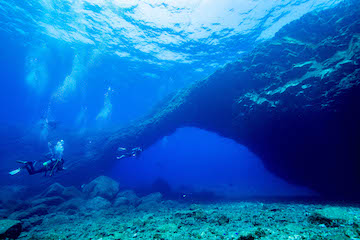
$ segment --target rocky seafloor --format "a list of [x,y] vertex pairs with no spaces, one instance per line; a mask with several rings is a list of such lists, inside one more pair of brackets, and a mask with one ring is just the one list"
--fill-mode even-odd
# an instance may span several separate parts
[[82,187],[81,191],[74,187],[65,187],[57,183],[53,184],[40,194],[30,198],[19,199],[14,193],[14,189],[8,187],[1,190],[0,219],[0,239],[32,239],[36,240],[65,239],[229,239],[240,240],[263,239],[360,239],[360,207],[353,204],[349,205],[292,202],[260,201],[241,201],[202,203],[190,202],[186,200],[179,202],[164,198],[161,193],[154,193],[140,197],[132,190],[119,190],[119,184],[110,178],[102,176]]

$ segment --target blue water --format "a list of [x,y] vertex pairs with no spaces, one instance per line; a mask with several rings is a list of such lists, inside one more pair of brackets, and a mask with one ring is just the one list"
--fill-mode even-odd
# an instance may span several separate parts
[[[81,134],[92,132],[111,131],[143,116],[160,100],[195,81],[206,77],[227,63],[235,61],[261,41],[270,39],[285,25],[311,11],[325,9],[336,5],[341,0],[285,0],[273,1],[259,0],[237,1],[232,0],[218,1],[212,0],[130,1],[80,0],[71,1],[33,0],[25,1],[5,0],[0,2],[0,75],[1,79],[0,98],[0,123],[5,127],[14,126],[25,132],[30,130],[38,136],[33,143],[46,149],[51,136],[41,125],[45,119],[56,123],[56,139],[62,139],[62,132],[72,131]],[[112,169],[99,172],[117,179],[123,186],[139,189],[149,188],[159,178],[173,189],[186,192],[207,190],[224,196],[259,195],[300,195],[317,194],[308,189],[289,184],[268,172],[259,158],[237,143],[200,129],[179,129],[176,133],[161,140],[146,150],[139,159],[127,159],[123,161],[114,161]],[[16,155],[19,150],[9,148],[2,155],[0,170],[3,175],[16,166],[13,156],[10,161],[9,155]],[[4,142],[19,133],[8,131],[1,137]],[[33,152],[29,158],[42,158],[42,152]],[[76,179],[66,179],[78,186],[82,183]],[[33,186],[39,180],[31,181],[21,180]],[[65,141],[64,159],[67,154]],[[23,173],[22,179],[30,177]],[[64,173],[60,178],[68,177]]]
[[150,187],[159,179],[166,181],[169,185],[172,191],[177,191],[188,193],[205,191],[229,198],[236,198],[256,196],[316,196],[316,193],[304,187],[296,186],[289,184],[267,171],[259,158],[258,158],[247,149],[231,140],[219,136],[213,133],[193,128],[183,128],[178,130],[172,135],[164,138],[150,148],[138,159],[128,159],[124,161],[120,161],[115,164],[110,176],[127,186],[134,188]]

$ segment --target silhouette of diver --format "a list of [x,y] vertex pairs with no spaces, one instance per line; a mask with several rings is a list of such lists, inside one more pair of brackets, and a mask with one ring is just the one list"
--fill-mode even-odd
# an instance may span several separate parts
[[64,170],[64,159],[60,158],[62,159],[52,159],[41,164],[39,168],[35,168],[37,162],[25,161],[16,161],[19,163],[25,164],[24,165],[20,170],[25,168],[28,171],[29,175],[33,175],[39,173],[44,173],[44,176],[46,176],[48,172],[50,172],[49,176],[53,176],[54,173],[57,172]]
[[[42,173],[46,176],[48,172],[50,172],[49,176],[53,176],[53,174],[60,171],[65,170],[64,165],[64,160],[62,157],[63,152],[64,148],[63,149],[64,140],[59,140],[55,147],[53,152],[52,145],[49,141],[48,145],[50,153],[45,156],[50,160],[37,164],[37,161],[16,161],[19,163],[24,164],[23,166],[8,173],[11,175],[14,175],[20,172],[21,170],[26,169],[30,176],[38,173]],[[37,168],[36,169],[36,165],[41,166]]]
[[140,156],[141,152],[143,151],[142,148],[138,147],[133,148],[130,150],[127,149],[123,147],[119,147],[118,150],[122,155],[116,158],[119,159],[127,158],[134,157],[132,158],[136,157],[135,158]]

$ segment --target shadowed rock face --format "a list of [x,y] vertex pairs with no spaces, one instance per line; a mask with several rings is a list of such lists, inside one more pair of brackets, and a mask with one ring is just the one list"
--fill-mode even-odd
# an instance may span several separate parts
[[215,132],[246,146],[263,160],[267,168],[279,176],[293,183],[306,185],[322,193],[332,195],[350,196],[356,194],[356,189],[360,184],[360,85],[360,9],[356,1],[347,1],[330,10],[309,14],[283,28],[272,40],[262,43],[251,52],[238,61],[228,65],[202,81],[195,82],[192,86],[182,90],[159,105],[145,118],[134,123],[129,127],[110,134],[105,140],[99,140],[106,155],[100,158],[112,158],[118,146],[141,146],[146,147],[180,127],[191,126]]
[[[286,26],[270,41],[260,43],[256,48],[238,61],[228,65],[207,78],[197,82],[173,95],[154,108],[150,114],[127,127],[113,132],[98,134],[92,134],[87,137],[74,135],[69,132],[61,132],[61,136],[67,143],[65,165],[70,171],[65,171],[61,177],[55,179],[65,185],[91,178],[95,174],[99,175],[105,167],[112,164],[116,157],[118,147],[148,147],[156,141],[182,127],[196,127],[217,133],[222,136],[230,138],[247,147],[261,158],[267,168],[274,173],[290,182],[308,186],[324,194],[342,197],[353,197],[360,198],[360,193],[357,189],[360,185],[360,9],[358,1],[348,0],[335,8],[317,13],[311,13]],[[13,160],[38,159],[38,151],[34,151],[33,136],[26,136],[13,144],[17,154],[12,154]],[[3,178],[2,184],[13,183],[17,178]],[[9,151],[5,145],[0,150],[2,156]],[[32,177],[25,180],[31,181]]]

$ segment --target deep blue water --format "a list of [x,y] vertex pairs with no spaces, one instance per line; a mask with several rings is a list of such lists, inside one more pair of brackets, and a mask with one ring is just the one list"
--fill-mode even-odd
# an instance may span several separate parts
[[[84,134],[90,131],[101,131],[114,129],[123,126],[149,112],[153,106],[168,95],[198,80],[206,77],[225,64],[234,61],[261,41],[269,39],[283,26],[309,12],[335,6],[340,0],[230,1],[190,1],[184,0],[162,1],[115,1],[89,0],[67,1],[25,1],[5,0],[0,2],[0,75],[1,79],[0,98],[0,122],[4,127],[15,126],[25,131],[32,129],[41,139],[34,139],[34,143],[47,148],[48,135],[42,132],[41,123],[44,119],[56,122],[58,138],[61,139],[61,131],[71,131]],[[243,146],[204,130],[188,128],[179,130],[171,136],[167,136],[145,151],[139,159],[128,159],[121,161],[114,161],[112,169],[102,173],[117,179],[124,187],[147,188],[160,178],[173,188],[186,192],[208,190],[227,196],[252,195],[291,195],[315,194],[309,190],[289,184],[268,172],[257,157]],[[5,174],[17,164],[3,156],[0,165],[1,173]],[[17,150],[9,148],[2,156],[17,155]],[[8,131],[1,138],[5,143],[14,132]],[[42,158],[41,152],[33,152],[30,158]],[[30,178],[25,173],[20,178]],[[66,145],[65,141],[64,157],[66,158]]]
[[164,138],[150,148],[138,159],[129,159],[115,163],[110,176],[116,179],[120,182],[135,189],[145,186],[151,188],[159,179],[164,180],[168,183],[172,191],[178,191],[186,193],[206,191],[215,193],[219,195],[234,198],[253,196],[276,196],[299,195],[303,196],[316,195],[316,193],[303,187],[291,185],[270,173],[264,167],[261,160],[244,147],[231,140],[215,135],[217,134],[194,128],[183,128],[178,130],[172,135]]

